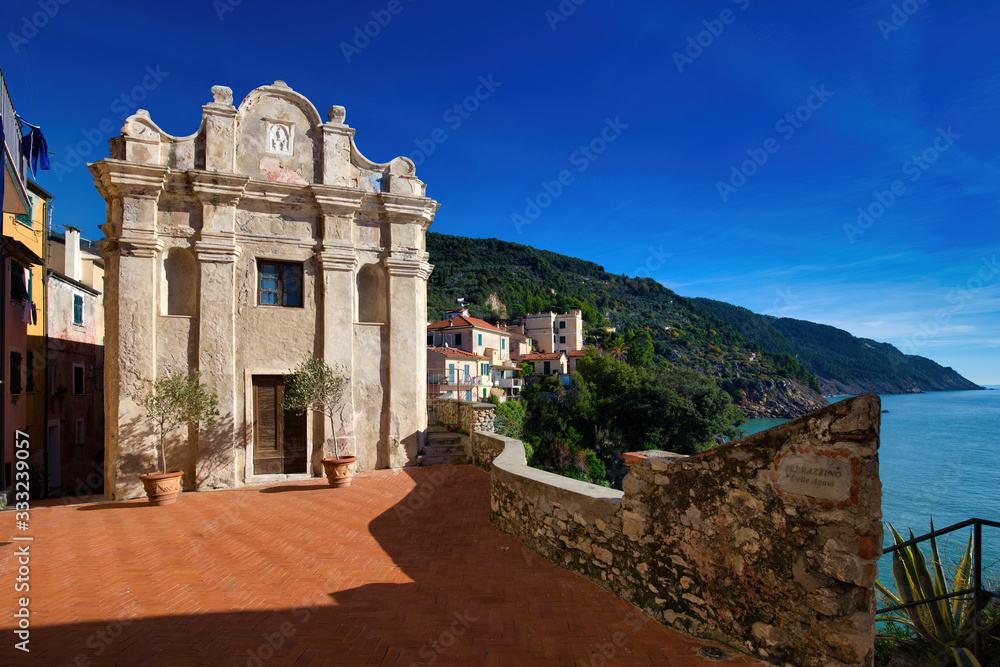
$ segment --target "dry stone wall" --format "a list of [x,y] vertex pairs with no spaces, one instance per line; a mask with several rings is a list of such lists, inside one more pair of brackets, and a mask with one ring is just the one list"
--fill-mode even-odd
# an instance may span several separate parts
[[428,399],[428,423],[456,432],[469,435],[475,431],[480,431],[492,433],[494,429],[495,406],[491,403],[465,402],[452,399]]
[[881,494],[878,465],[880,406],[878,396],[866,395],[838,403],[770,430],[692,457],[653,451],[626,454],[629,470],[621,492],[576,481],[527,467],[521,442],[486,433],[475,433],[471,441],[473,460],[492,473],[491,519],[496,526],[555,563],[579,573],[647,611],[661,622],[693,635],[715,640],[780,665],[811,666],[873,665],[876,562],[882,551]]

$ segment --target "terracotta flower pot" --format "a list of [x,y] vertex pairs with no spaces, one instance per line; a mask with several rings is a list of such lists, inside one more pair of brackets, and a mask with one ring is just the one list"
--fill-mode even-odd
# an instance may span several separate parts
[[323,464],[328,481],[331,487],[336,488],[347,487],[351,485],[355,471],[357,457],[350,456],[340,458],[330,457],[322,459]]
[[183,471],[172,471],[167,473],[151,473],[140,475],[140,479],[143,483],[149,500],[153,506],[169,505],[176,502],[181,482]]

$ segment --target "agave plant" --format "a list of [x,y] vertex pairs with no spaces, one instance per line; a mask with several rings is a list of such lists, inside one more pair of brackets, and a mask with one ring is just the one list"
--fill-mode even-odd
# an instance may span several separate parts
[[[981,667],[971,651],[965,647],[971,642],[974,602],[971,594],[931,601],[877,617],[878,621],[894,621],[914,631],[919,641],[935,652],[950,655],[959,667]],[[896,605],[929,600],[968,588],[972,570],[972,535],[970,531],[969,542],[959,563],[955,569],[952,586],[945,576],[935,538],[930,538],[933,576],[923,553],[917,544],[912,544],[895,550],[892,555],[893,571],[897,592],[893,592],[876,580],[876,587]],[[904,540],[892,525],[888,523],[895,545],[903,544]],[[911,528],[910,539],[915,539]],[[935,529],[931,521],[931,533]]]

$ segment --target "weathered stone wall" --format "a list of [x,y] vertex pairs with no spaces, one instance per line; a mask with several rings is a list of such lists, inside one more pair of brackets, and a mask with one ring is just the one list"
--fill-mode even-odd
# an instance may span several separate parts
[[450,430],[457,430],[459,427],[458,402],[454,400],[431,398],[428,401],[428,425],[441,427]]
[[459,407],[459,416],[462,432],[470,434],[478,430],[489,432],[494,432],[494,425],[495,405],[488,403],[461,403]]
[[579,482],[527,467],[521,442],[479,432],[472,439],[473,461],[483,461],[501,446],[503,450],[492,462],[492,522],[553,562],[578,572],[645,610],[662,622],[690,634],[718,641],[778,664],[804,666],[872,665],[873,656],[876,561],[881,554],[881,487],[878,472],[879,397],[868,395],[841,402],[778,427],[689,458],[657,451],[631,454],[623,493]]
[[469,435],[475,431],[482,431],[492,433],[494,429],[495,406],[490,403],[469,402],[459,401],[455,399],[428,399],[428,423],[459,433]]
[[[254,378],[289,374],[308,354],[342,368],[352,380],[340,413],[340,437],[361,470],[414,464],[426,427],[426,280],[431,272],[424,237],[439,204],[428,197],[411,161],[400,157],[382,165],[371,162],[358,151],[342,107],[331,107],[325,123],[312,103],[280,81],[253,90],[237,108],[229,88],[213,87],[213,101],[202,107],[202,124],[195,134],[179,138],[163,132],[143,109],[127,119],[120,135],[110,141],[110,157],[91,165],[96,185],[108,205],[102,247],[108,269],[106,303],[106,495],[121,499],[142,494],[138,473],[150,470],[155,460],[151,428],[131,396],[147,381],[175,372],[200,371],[204,383],[219,395],[219,418],[202,430],[181,428],[168,435],[167,468],[185,470],[185,488],[213,489],[321,473],[320,458],[333,455],[334,429],[329,420],[308,418],[305,436],[290,436],[286,448],[306,451],[305,457],[271,454],[275,444],[254,431],[258,409],[254,396]],[[262,298],[262,274],[263,265],[282,272],[282,303]]]
[[486,431],[474,431],[470,440],[469,454],[472,464],[488,472],[492,472],[492,462],[503,453],[509,444],[514,452],[519,446],[523,453],[523,444],[519,441]]

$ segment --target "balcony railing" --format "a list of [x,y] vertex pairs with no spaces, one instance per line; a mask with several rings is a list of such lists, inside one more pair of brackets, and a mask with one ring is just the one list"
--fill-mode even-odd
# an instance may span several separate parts
[[486,376],[474,376],[458,374],[452,375],[446,374],[432,374],[427,375],[427,384],[432,385],[461,386],[467,387],[476,386],[493,386],[494,383]]
[[26,187],[27,170],[21,144],[22,126],[17,117],[2,71],[0,71],[0,116],[2,116],[4,135],[5,160],[9,158],[15,170],[17,179],[22,189]]
[[973,602],[973,636],[974,656],[980,661],[983,655],[982,622],[982,612],[991,598],[1000,599],[1000,591],[992,591],[984,587],[982,575],[982,526],[1000,528],[1000,523],[993,521],[973,518],[894,545],[884,550],[884,555],[969,526],[973,526],[973,541],[972,586],[936,597],[930,597],[903,604],[877,609],[876,613],[881,614],[916,607],[940,600],[963,596],[970,596]]

